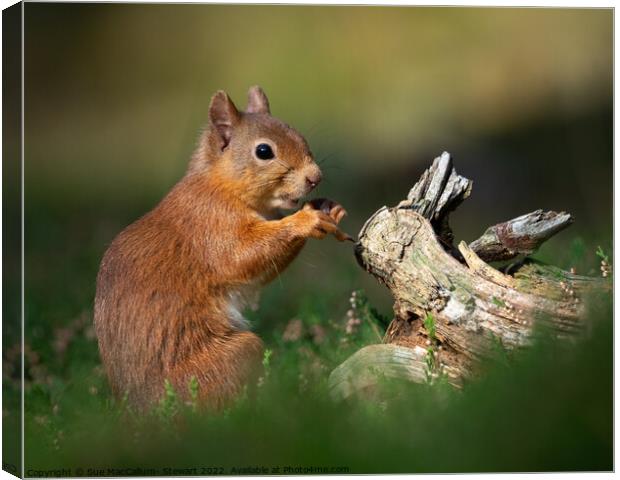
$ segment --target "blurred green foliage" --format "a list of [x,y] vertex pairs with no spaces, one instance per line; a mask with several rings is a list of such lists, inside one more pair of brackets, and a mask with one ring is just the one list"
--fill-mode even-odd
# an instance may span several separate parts
[[[49,385],[33,385],[27,390],[26,447],[28,469],[93,468],[148,469],[181,468],[206,467],[228,474],[235,468],[258,466],[270,468],[290,466],[346,467],[348,473],[612,470],[612,339],[609,300],[603,300],[590,315],[591,335],[576,342],[559,342],[540,331],[532,349],[488,360],[484,375],[457,391],[440,382],[431,386],[383,382],[377,390],[341,404],[331,400],[325,382],[330,370],[362,345],[376,342],[375,331],[381,320],[356,308],[353,316],[362,319],[355,330],[347,329],[351,318],[324,317],[321,324],[314,323],[318,313],[312,307],[298,312],[300,325],[266,336],[272,353],[265,356],[266,370],[257,392],[242,396],[236,404],[219,415],[199,413],[191,401],[184,405],[169,386],[159,406],[150,415],[136,415],[121,402],[111,403],[105,381],[95,362],[87,364],[92,370]],[[78,345],[73,345],[70,355],[78,355]]]
[[[538,208],[570,211],[576,224],[542,248],[536,257],[585,274],[599,274],[596,246],[612,251],[612,11],[603,9],[531,9],[69,4],[27,3],[26,10],[25,132],[26,262],[26,460],[32,468],[134,466],[345,465],[353,472],[384,472],[611,469],[611,312],[592,313],[593,333],[574,347],[541,340],[533,351],[489,367],[490,373],[461,392],[445,392],[441,387],[390,385],[382,396],[344,405],[330,403],[324,387],[329,370],[360,346],[378,341],[392,304],[387,292],[356,265],[350,246],[331,241],[311,242],[294,264],[264,292],[260,310],[250,316],[273,354],[267,358],[269,374],[255,399],[245,398],[224,415],[204,416],[176,403],[172,391],[159,417],[139,418],[111,400],[101,369],[91,324],[95,277],[103,251],[117,233],[156,204],[183,173],[206,114],[210,94],[223,87],[242,108],[247,87],[259,83],[269,95],[273,113],[305,134],[327,177],[316,194],[340,201],[350,212],[342,227],[354,236],[366,218],[379,207],[399,202],[434,156],[447,149],[454,155],[458,172],[474,180],[474,193],[451,218],[457,240],[473,240],[488,226]],[[347,334],[350,292],[361,289],[369,292],[365,312]],[[285,342],[285,327],[295,317],[304,324],[304,337]],[[19,407],[18,396],[8,395],[3,408],[11,412]],[[18,342],[19,331],[5,330],[5,345]],[[17,373],[8,366],[3,381],[10,386]]]

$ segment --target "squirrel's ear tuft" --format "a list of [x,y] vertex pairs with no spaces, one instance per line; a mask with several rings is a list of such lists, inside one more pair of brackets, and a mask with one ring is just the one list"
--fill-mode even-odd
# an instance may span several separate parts
[[267,97],[263,90],[258,86],[251,86],[248,92],[248,104],[245,112],[252,113],[258,113],[269,114],[270,112],[269,102]]
[[212,98],[209,109],[209,117],[210,123],[218,134],[222,142],[221,147],[222,151],[229,144],[234,126],[236,125],[239,119],[239,112],[230,98],[224,90],[218,90]]

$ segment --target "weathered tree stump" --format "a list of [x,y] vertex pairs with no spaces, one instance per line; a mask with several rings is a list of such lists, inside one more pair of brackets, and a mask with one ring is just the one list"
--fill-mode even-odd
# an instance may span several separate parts
[[395,300],[394,317],[385,334],[384,343],[363,348],[334,370],[328,380],[334,397],[344,398],[369,385],[380,376],[405,378],[415,382],[424,382],[443,374],[452,385],[458,386],[477,372],[481,360],[492,355],[498,344],[507,349],[516,349],[530,344],[534,326],[538,323],[557,335],[571,335],[583,330],[585,309],[582,299],[589,289],[611,289],[609,281],[574,274],[525,258],[500,270],[492,267],[487,262],[504,261],[532,253],[547,239],[572,223],[572,217],[566,213],[536,211],[491,227],[478,239],[468,245],[462,241],[455,250],[447,216],[472,192],[472,182],[456,173],[450,155],[444,152],[421,177],[404,201],[394,208],[383,207],[369,218],[361,230],[355,252],[360,265],[389,288]]

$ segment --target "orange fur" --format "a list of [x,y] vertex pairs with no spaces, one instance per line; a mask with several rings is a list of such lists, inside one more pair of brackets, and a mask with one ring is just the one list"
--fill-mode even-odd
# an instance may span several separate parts
[[[198,378],[200,398],[205,405],[219,407],[227,404],[259,371],[263,349],[261,340],[248,330],[240,311],[251,302],[255,291],[285,269],[301,250],[307,238],[323,238],[327,233],[339,234],[337,224],[346,212],[336,204],[327,215],[308,204],[290,216],[275,220],[278,207],[289,207],[320,181],[321,174],[303,137],[288,126],[270,116],[267,98],[259,87],[250,90],[247,112],[240,113],[224,92],[218,92],[211,100],[209,125],[201,137],[186,174],[156,207],[118,235],[104,255],[98,276],[95,303],[95,325],[101,355],[112,389],[117,396],[126,395],[132,405],[142,408],[150,406],[162,396],[165,378],[170,381],[180,395],[187,395],[190,378]],[[275,158],[266,162],[255,155],[256,144],[266,142],[274,148]]]

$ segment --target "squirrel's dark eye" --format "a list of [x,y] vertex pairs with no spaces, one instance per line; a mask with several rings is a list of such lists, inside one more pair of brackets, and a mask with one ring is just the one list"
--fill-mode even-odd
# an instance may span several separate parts
[[274,154],[271,147],[267,144],[263,143],[257,146],[256,149],[255,153],[257,157],[258,158],[262,160],[268,160],[274,158]]

